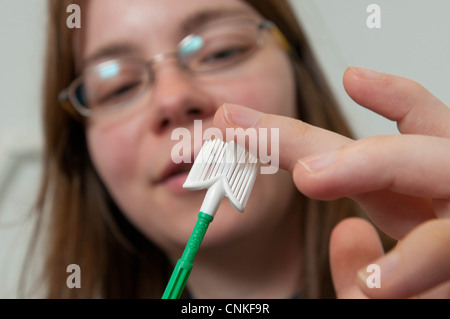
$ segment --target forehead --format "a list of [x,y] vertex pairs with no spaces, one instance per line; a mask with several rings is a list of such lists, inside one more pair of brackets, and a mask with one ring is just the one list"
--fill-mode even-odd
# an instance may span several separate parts
[[259,17],[257,13],[245,2],[237,0],[100,0],[88,0],[82,8],[83,17],[82,28],[78,33],[75,57],[83,63],[98,51],[113,45],[117,46],[121,44],[133,45],[141,54],[154,54],[174,50],[174,42],[180,40],[194,29],[212,20],[228,16],[238,16],[242,15]]

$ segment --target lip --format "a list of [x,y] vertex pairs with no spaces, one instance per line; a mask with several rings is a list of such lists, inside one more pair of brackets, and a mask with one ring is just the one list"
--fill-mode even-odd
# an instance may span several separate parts
[[191,163],[184,163],[184,162],[177,164],[171,161],[165,168],[162,172],[160,176],[155,182],[156,185],[162,186],[168,189],[169,191],[177,193],[185,193],[190,191],[182,187],[186,179],[193,164]]
[[177,164],[170,158],[167,164],[161,172],[161,173],[157,178],[154,183],[155,185],[162,186],[171,192],[179,194],[190,193],[193,191],[187,190],[182,187],[185,181],[202,146],[192,145],[192,150],[190,158],[190,163],[181,162]]

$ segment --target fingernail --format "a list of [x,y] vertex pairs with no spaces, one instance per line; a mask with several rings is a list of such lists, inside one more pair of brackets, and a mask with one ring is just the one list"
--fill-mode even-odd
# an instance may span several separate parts
[[259,119],[263,113],[256,111],[252,109],[232,104],[224,104],[223,107],[224,114],[226,121],[230,124],[246,128],[250,127],[254,127]]
[[362,284],[366,285],[370,288],[378,287],[377,282],[380,286],[382,285],[390,280],[395,277],[399,268],[400,262],[400,255],[395,251],[389,253],[377,261],[359,270],[357,275]]
[[357,67],[353,67],[355,66],[349,68],[358,76],[361,77],[368,79],[374,79],[378,78],[382,76],[382,73],[381,73],[377,71],[365,68]]
[[320,171],[325,169],[329,167],[335,163],[336,161],[336,152],[332,152],[332,153],[323,154],[310,157],[304,158],[298,161],[305,169],[312,173]]

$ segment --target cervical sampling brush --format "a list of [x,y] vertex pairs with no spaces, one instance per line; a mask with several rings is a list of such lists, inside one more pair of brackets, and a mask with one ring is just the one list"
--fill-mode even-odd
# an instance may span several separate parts
[[195,190],[208,189],[198,215],[198,219],[190,238],[182,255],[176,265],[162,298],[167,299],[177,299],[181,296],[193,266],[193,262],[207,229],[215,214],[224,196],[228,198],[235,209],[242,212],[246,204],[256,178],[259,165],[258,160],[239,145],[232,141],[227,143],[217,139],[205,142],[194,163],[183,186],[186,189]]

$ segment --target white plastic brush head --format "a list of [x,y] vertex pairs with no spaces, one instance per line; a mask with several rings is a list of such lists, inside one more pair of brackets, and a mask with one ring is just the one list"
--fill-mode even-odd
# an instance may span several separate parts
[[256,178],[259,165],[257,159],[249,154],[245,149],[233,142],[225,143],[220,140],[212,140],[204,143],[193,165],[183,186],[185,189],[198,190],[208,188],[206,195],[199,213],[197,222],[187,244],[182,256],[178,261],[163,295],[162,299],[178,299],[181,295],[193,266],[194,259],[207,230],[209,224],[213,219],[216,212],[224,196],[228,197],[233,206],[239,211],[242,212],[245,206]]
[[[224,195],[228,198],[235,209],[242,213],[247,202],[257,176],[259,165],[259,161],[241,146],[233,141],[226,143],[220,140],[216,139],[205,142],[194,163],[183,186],[186,189],[193,190],[210,189],[204,202],[204,206],[214,200],[208,200],[208,195],[222,198]],[[218,203],[212,204],[212,208],[204,208],[204,210],[213,210],[217,209]],[[204,211],[206,214],[211,212]]]

